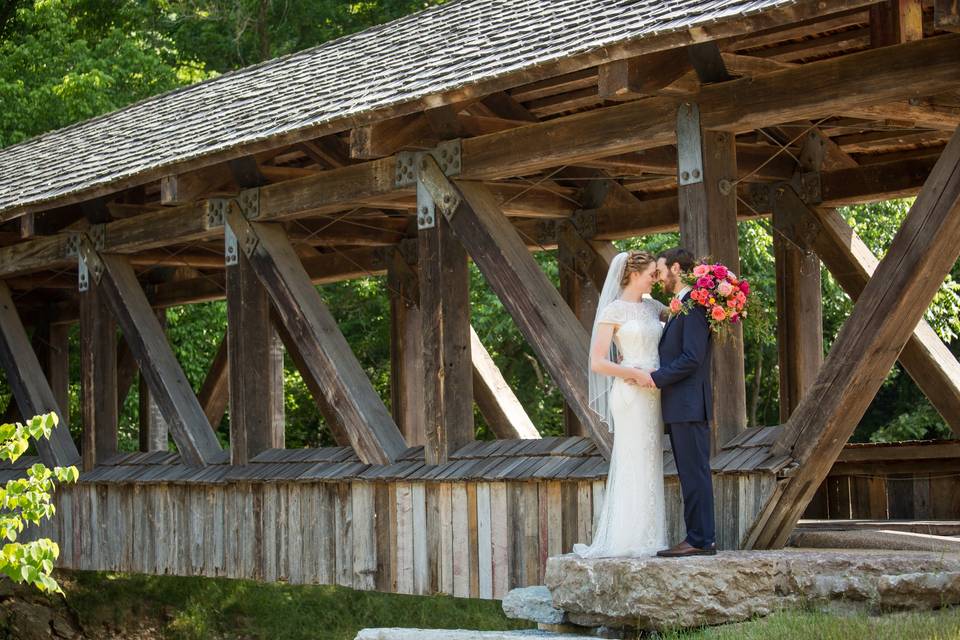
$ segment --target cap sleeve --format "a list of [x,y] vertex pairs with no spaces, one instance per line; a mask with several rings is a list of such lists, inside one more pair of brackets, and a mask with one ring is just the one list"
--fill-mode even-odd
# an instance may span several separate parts
[[655,298],[651,297],[647,299],[654,307],[658,315],[663,314],[661,313],[665,310],[669,308],[665,305]]
[[626,310],[622,304],[619,304],[615,301],[609,304],[601,310],[598,320],[599,323],[607,323],[617,325],[622,325],[626,320]]

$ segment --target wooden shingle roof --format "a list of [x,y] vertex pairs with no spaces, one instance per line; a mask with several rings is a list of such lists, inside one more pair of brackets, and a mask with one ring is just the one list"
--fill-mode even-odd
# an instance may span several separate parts
[[[455,452],[447,463],[439,465],[425,465],[423,446],[410,447],[392,464],[372,465],[361,462],[350,447],[330,447],[315,449],[273,449],[262,452],[246,465],[215,464],[200,468],[182,465],[178,454],[160,452],[119,454],[93,470],[80,474],[80,483],[185,483],[218,484],[238,482],[306,482],[347,480],[440,482],[445,481],[486,481],[560,479],[597,479],[607,475],[608,464],[588,437],[546,437],[541,439],[474,441]],[[788,457],[770,455],[769,448],[781,427],[760,427],[747,430],[725,446],[710,462],[715,473],[779,472],[792,460]],[[40,459],[24,456],[14,465],[0,464],[0,483],[14,477],[22,477],[28,467]],[[668,440],[664,437],[664,472],[666,476],[676,476],[677,472]]]
[[213,160],[268,140],[279,145],[381,119],[385,109],[410,113],[431,105],[430,98],[466,88],[491,90],[495,80],[546,67],[562,59],[601,50],[607,56],[616,45],[687,31],[684,41],[665,42],[664,47],[712,37],[711,25],[795,4],[796,0],[498,0],[456,0],[368,30],[149,99],[117,111],[0,150],[0,213],[81,193],[89,194],[106,185],[143,183],[145,175],[202,158]]

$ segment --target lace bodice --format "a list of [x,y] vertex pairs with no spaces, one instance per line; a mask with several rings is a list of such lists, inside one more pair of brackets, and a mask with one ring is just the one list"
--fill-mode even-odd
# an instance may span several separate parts
[[617,326],[614,336],[614,341],[623,358],[621,364],[654,369],[659,367],[658,346],[663,328],[659,315],[666,306],[652,298],[645,298],[638,302],[630,302],[618,299],[607,305],[601,312],[599,322],[613,324]]

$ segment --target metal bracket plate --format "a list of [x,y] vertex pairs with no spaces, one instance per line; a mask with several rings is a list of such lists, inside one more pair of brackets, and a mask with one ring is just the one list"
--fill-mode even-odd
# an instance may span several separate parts
[[436,224],[436,205],[429,191],[421,180],[418,179],[416,183],[417,201],[417,230],[434,228]]
[[78,290],[81,292],[85,292],[89,290],[89,272],[86,261],[82,255],[83,254],[78,254]]
[[396,157],[396,178],[395,183],[397,187],[404,187],[413,186],[417,180],[419,161],[423,156],[428,154],[434,158],[445,176],[459,175],[461,171],[461,146],[459,138],[438,144],[435,148],[426,151],[410,152],[397,152]]
[[65,251],[66,257],[75,257],[79,256],[79,251],[80,235],[76,233],[70,233],[66,240]]
[[240,191],[238,202],[240,207],[243,212],[245,217],[249,219],[254,219],[259,217],[260,211],[259,207],[260,201],[260,188],[251,188]]
[[206,205],[206,222],[207,228],[213,228],[225,225],[226,216],[229,206],[230,201],[225,198],[212,198],[207,200]]
[[105,243],[105,224],[94,224],[89,227],[87,232],[95,250],[99,251],[103,250]]
[[822,202],[821,183],[821,177],[819,172],[812,171],[810,172],[796,172],[791,180],[791,185],[804,202],[808,204],[818,204]]
[[237,265],[239,262],[239,255],[238,240],[229,223],[224,225],[225,257],[225,265],[228,266]]
[[595,212],[590,212],[583,210],[576,210],[571,216],[570,221],[581,237],[589,239],[595,237],[597,231],[596,218]]
[[696,104],[688,103],[682,103],[678,109],[676,130],[677,134],[678,176],[678,185],[689,185],[703,182],[703,171],[702,148],[699,109]]

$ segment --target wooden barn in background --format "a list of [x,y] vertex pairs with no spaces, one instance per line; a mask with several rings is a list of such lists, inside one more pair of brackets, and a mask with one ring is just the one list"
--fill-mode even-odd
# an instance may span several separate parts
[[[72,441],[65,419],[38,452],[46,464],[83,464],[80,482],[57,491],[57,516],[35,532],[59,541],[62,567],[340,584],[363,589],[490,598],[542,580],[546,558],[589,538],[601,500],[611,439],[586,410],[587,331],[615,240],[679,228],[683,244],[695,252],[738,265],[737,219],[769,218],[776,250],[782,425],[747,429],[741,337],[716,349],[715,468],[720,546],[727,549],[781,547],[807,506],[821,516],[960,518],[956,477],[960,448],[956,443],[904,447],[895,472],[912,478],[909,497],[889,482],[859,482],[866,454],[843,447],[897,358],[955,432],[960,436],[960,365],[922,315],[960,253],[960,20],[956,0],[514,0],[459,0],[305,51],[192,85],[0,151],[0,360],[14,396],[8,416],[67,409],[68,331],[80,323],[83,442]],[[541,438],[470,326],[468,259],[475,263],[566,398],[566,437]],[[377,395],[314,285],[385,273],[391,298],[391,411]],[[226,298],[227,333],[199,394],[191,388],[163,332],[164,308]],[[339,446],[319,449],[284,449],[282,355],[295,361]],[[837,206],[919,195],[887,255],[879,262],[835,210]],[[857,303],[825,359],[821,332],[820,262]],[[140,372],[140,453],[117,453],[118,406]],[[672,454],[665,450],[670,527],[675,538],[683,527]],[[560,290],[539,269],[531,252],[557,248]],[[474,441],[474,402],[498,438]],[[223,450],[213,432],[229,406],[230,446]],[[13,478],[36,459],[24,459],[0,472]]]

